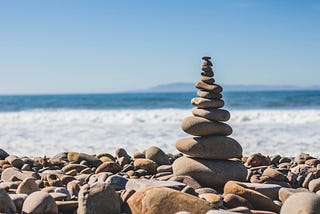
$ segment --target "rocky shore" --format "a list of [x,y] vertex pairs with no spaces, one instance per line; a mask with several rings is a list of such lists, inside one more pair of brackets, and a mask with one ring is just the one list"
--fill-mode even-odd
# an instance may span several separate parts
[[[0,188],[0,213],[145,213],[233,213],[263,213],[267,214],[278,213],[286,214],[303,213],[320,213],[320,160],[307,154],[301,154],[294,157],[284,157],[279,155],[267,156],[257,153],[240,159],[248,172],[244,181],[227,180],[224,186],[210,187],[202,185],[199,181],[188,175],[173,175],[172,162],[182,157],[182,154],[167,154],[158,147],[153,146],[142,152],[137,152],[131,156],[123,149],[117,149],[114,155],[107,153],[103,153],[95,155],[73,152],[66,152],[58,154],[50,158],[42,157],[33,158],[10,155],[4,150],[0,150],[0,171],[1,175]],[[213,181],[220,176],[221,172],[215,171],[213,175]],[[199,174],[207,172],[198,171]],[[186,165],[180,167],[190,167]]]
[[243,156],[242,146],[234,139],[228,136],[234,131],[227,123],[231,114],[223,108],[224,104],[221,93],[223,88],[215,82],[211,57],[202,57],[201,74],[201,80],[194,85],[198,90],[198,97],[191,99],[193,116],[185,118],[182,122],[182,130],[192,136],[176,141],[176,149],[182,153],[174,154],[166,153],[160,147],[152,146],[143,151],[129,155],[124,148],[118,148],[113,154],[109,153],[91,154],[75,152],[63,152],[50,157],[19,157],[8,153],[0,148],[0,213],[10,213],[56,214],[60,213],[99,214],[120,214],[224,214],[240,213],[249,214],[291,214],[306,213],[315,214],[320,213],[320,159],[303,153],[293,157],[286,157],[278,155],[269,156],[259,153]]

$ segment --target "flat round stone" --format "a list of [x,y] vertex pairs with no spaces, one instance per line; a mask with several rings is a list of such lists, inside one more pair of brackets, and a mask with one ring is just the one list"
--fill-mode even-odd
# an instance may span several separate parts
[[201,76],[201,81],[202,81],[207,84],[210,84],[211,85],[215,83],[215,79],[214,79],[211,77]]
[[204,56],[203,55],[202,60],[210,60],[212,58],[209,56]]
[[209,77],[213,77],[214,76],[214,72],[211,70],[209,71],[202,71],[201,74],[203,76]]
[[202,62],[202,66],[213,66],[212,62],[209,60],[203,60]]
[[200,81],[196,83],[195,86],[196,88],[208,91],[209,92],[216,93],[220,93],[224,90],[223,89],[220,85],[216,84],[210,85],[205,83],[201,81]]
[[199,117],[186,117],[182,122],[182,129],[187,133],[196,136],[216,135],[227,136],[231,134],[232,134],[232,129],[229,125],[224,123],[211,121],[207,119]]
[[230,117],[230,113],[226,110],[222,109],[209,109],[193,108],[192,111],[193,115],[197,117],[201,117],[212,121],[228,121]]
[[203,137],[185,138],[181,139],[176,142],[176,148],[181,152],[190,156],[195,157],[209,159],[224,159],[224,160],[232,158],[242,158],[242,147],[237,141],[232,138],[223,136],[205,136]]
[[197,93],[198,96],[203,98],[214,99],[220,99],[222,98],[222,94],[218,93],[213,93],[203,90],[198,90]]
[[191,104],[199,108],[220,108],[224,106],[224,101],[220,99],[212,99],[202,98],[196,97],[198,98],[194,98],[191,100]]

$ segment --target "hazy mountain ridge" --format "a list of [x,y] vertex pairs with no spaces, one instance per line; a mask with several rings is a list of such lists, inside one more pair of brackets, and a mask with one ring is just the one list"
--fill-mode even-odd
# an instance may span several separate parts
[[[290,85],[222,85],[225,91],[268,91],[289,90],[320,90],[320,85],[318,86],[310,86],[306,87]],[[195,88],[194,83],[182,83],[179,82],[175,83],[163,84],[148,88],[150,89],[141,90],[141,92],[194,92]]]

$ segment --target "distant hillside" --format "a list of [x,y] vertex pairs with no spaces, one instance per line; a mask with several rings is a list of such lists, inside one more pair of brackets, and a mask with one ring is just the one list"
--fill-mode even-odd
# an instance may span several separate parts
[[[320,90],[320,86],[302,87],[290,85],[222,85],[224,89],[224,91],[267,91],[286,90]],[[194,92],[195,88],[193,83],[172,83],[168,84],[163,84],[144,90],[140,91],[143,92]]]

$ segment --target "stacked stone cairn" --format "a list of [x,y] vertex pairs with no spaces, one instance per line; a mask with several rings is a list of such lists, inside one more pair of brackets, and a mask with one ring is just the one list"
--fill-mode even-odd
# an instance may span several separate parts
[[228,124],[224,123],[230,119],[230,114],[227,110],[221,109],[224,105],[221,93],[224,89],[214,82],[214,73],[212,67],[213,65],[209,57],[205,56],[202,63],[201,80],[194,85],[198,90],[197,95],[200,96],[192,99],[191,102],[195,107],[191,110],[193,115],[184,119],[182,123],[182,128],[184,132],[194,136],[192,137],[181,139],[176,142],[176,149],[188,156],[183,156],[177,159],[173,164],[173,172],[175,176],[186,175],[193,177],[203,186],[215,188],[221,188],[229,180],[243,181],[246,179],[247,171],[244,165],[240,160],[242,156],[242,147],[237,141],[227,136],[232,135],[232,129]]

